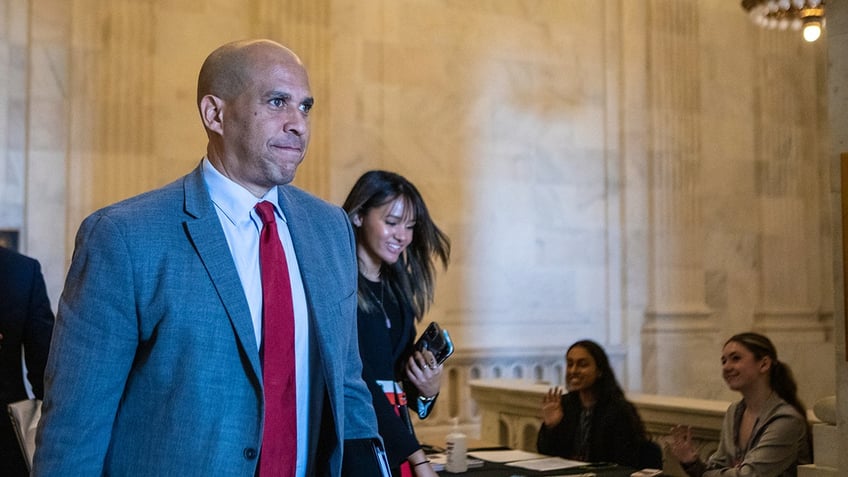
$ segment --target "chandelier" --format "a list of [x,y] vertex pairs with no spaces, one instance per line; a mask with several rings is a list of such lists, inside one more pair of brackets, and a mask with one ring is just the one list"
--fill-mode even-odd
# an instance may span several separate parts
[[825,0],[742,0],[741,5],[748,13],[754,23],[765,28],[785,30],[787,29],[802,30],[804,39],[809,42],[815,42],[820,36],[824,26]]

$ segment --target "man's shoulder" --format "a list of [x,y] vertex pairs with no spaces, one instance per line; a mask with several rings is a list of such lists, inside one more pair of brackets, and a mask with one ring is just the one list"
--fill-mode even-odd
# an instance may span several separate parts
[[114,218],[127,217],[137,221],[148,216],[160,216],[164,211],[171,210],[177,211],[183,209],[184,205],[185,190],[184,183],[186,175],[163,186],[127,198],[106,206],[94,212],[91,216],[108,216]]
[[328,218],[332,218],[330,222],[335,224],[347,221],[347,216],[342,208],[293,185],[286,185],[279,187],[279,191],[281,204],[286,213],[305,214],[313,218],[317,217]]
[[287,200],[294,204],[301,206],[306,206],[333,209],[338,209],[339,207],[305,190],[290,184],[279,186],[279,192],[282,200]]
[[20,264],[33,265],[37,263],[36,259],[29,257],[9,248],[4,247],[0,245],[0,264]]
[[[35,259],[8,248],[0,246],[0,271],[3,275],[1,281],[11,280],[13,276],[15,282],[20,282],[22,277],[31,277],[35,274],[35,270],[40,268],[39,262]],[[9,286],[9,284],[4,284],[4,286]]]

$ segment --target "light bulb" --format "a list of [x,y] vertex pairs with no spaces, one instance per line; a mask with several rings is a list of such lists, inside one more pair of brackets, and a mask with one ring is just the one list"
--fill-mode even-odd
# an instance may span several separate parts
[[804,39],[808,42],[813,42],[817,40],[821,35],[821,26],[820,22],[816,21],[808,21],[804,26],[803,31],[803,35]]

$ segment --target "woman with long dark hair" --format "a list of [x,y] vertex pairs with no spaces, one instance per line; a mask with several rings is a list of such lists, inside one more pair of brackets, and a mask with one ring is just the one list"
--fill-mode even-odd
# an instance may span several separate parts
[[435,225],[419,192],[411,182],[396,173],[376,170],[367,172],[358,179],[343,205],[355,230],[359,270],[358,309],[359,346],[363,364],[363,377],[371,390],[380,433],[383,437],[393,476],[436,476],[415,436],[409,416],[409,409],[422,419],[428,417],[440,389],[443,367],[429,350],[414,351],[415,324],[421,320],[433,301],[436,261],[447,267],[451,247],[448,237]]
[[797,385],[789,366],[778,360],[776,348],[768,338],[758,333],[748,332],[732,336],[724,345],[721,358],[723,376],[729,388],[742,394],[742,400],[732,403],[728,409],[724,419],[718,448],[705,463],[701,460],[693,443],[691,429],[687,426],[676,426],[672,429],[669,447],[689,476],[696,477],[727,476],[793,477],[797,475],[797,465],[811,462],[809,425],[806,419],[806,409],[797,396]]
[[616,379],[608,358],[602,347],[593,341],[583,340],[570,345],[566,354],[566,388],[568,392],[564,394],[559,387],[552,388],[543,398],[542,409],[543,423],[540,429],[537,442],[538,452],[586,462],[608,462],[635,468],[660,468],[662,464],[661,451],[649,441],[642,422],[634,406],[628,401]]

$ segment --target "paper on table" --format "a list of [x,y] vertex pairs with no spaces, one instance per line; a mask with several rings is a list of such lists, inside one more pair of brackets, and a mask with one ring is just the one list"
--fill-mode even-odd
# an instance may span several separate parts
[[507,463],[506,465],[531,470],[542,471],[556,470],[577,467],[587,465],[586,462],[570,460],[558,457],[544,457],[544,458],[525,460]]
[[[447,453],[435,453],[433,454],[428,454],[427,457],[430,461],[430,466],[437,472],[444,471],[447,463]],[[477,468],[482,467],[483,463],[481,459],[468,458],[467,463],[468,468]]]
[[502,463],[542,458],[547,456],[540,454],[519,450],[516,450],[501,450],[479,451],[469,452],[468,455],[480,459],[491,462]]

